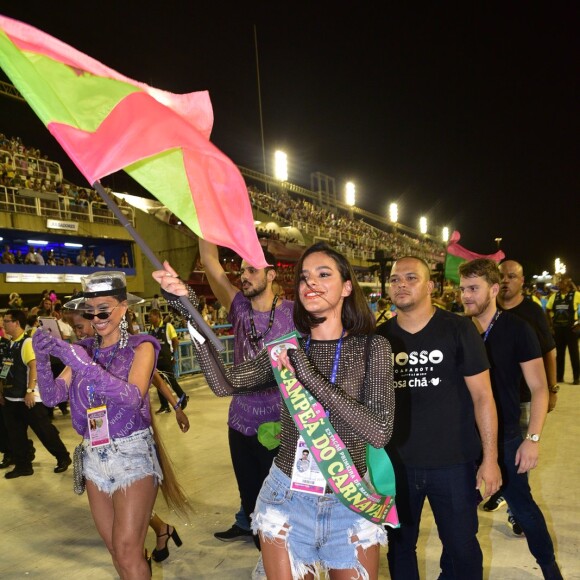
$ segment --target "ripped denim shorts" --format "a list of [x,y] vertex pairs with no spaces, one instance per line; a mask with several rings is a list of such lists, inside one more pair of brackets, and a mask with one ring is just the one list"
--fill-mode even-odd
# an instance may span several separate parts
[[318,577],[316,570],[347,569],[357,570],[359,578],[367,580],[368,574],[357,558],[357,547],[365,549],[377,544],[386,545],[388,538],[383,527],[370,522],[342,504],[334,494],[316,495],[300,492],[290,491],[290,478],[274,464],[263,484],[252,517],[252,529],[254,533],[260,532],[266,541],[275,540],[284,542],[289,555],[293,578],[297,580],[309,572]]
[[163,478],[151,429],[145,429],[133,433],[126,437],[114,438],[110,444],[101,447],[91,448],[89,439],[83,440],[83,474],[87,480],[95,484],[99,490],[112,496],[114,492],[120,489],[125,489],[135,482],[148,476],[154,476],[155,484],[159,484]]

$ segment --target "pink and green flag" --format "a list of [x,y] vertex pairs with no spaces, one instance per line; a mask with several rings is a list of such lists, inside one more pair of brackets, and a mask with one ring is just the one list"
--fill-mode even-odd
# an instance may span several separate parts
[[213,243],[229,247],[254,266],[260,268],[267,265],[255,231],[251,206],[245,182],[234,163],[208,140],[214,119],[208,91],[179,95],[157,89],[128,78],[60,41],[29,25],[0,15],[0,66],[87,179],[91,185],[106,176],[123,169],[160,201],[197,235]]
[[454,231],[448,244],[445,262],[445,279],[450,280],[456,283],[460,281],[458,270],[461,263],[478,258],[484,258],[499,262],[505,258],[504,252],[500,250],[494,254],[486,255],[478,254],[466,249],[458,243],[461,237],[459,231]]

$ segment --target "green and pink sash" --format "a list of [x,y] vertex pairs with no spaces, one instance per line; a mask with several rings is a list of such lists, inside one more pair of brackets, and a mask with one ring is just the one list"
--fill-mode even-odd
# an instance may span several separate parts
[[376,449],[367,444],[367,460],[368,472],[365,478],[361,477],[348,450],[330,422],[323,407],[288,369],[278,370],[277,365],[278,354],[282,348],[299,348],[298,333],[295,331],[266,344],[273,370],[283,399],[295,423],[300,434],[306,443],[329,487],[344,505],[375,524],[384,525],[396,528],[400,526],[395,503],[395,478],[393,468],[385,449]]

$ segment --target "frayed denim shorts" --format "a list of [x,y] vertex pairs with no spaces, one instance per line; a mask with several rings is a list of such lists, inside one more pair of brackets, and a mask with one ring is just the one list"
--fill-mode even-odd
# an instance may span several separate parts
[[377,544],[386,545],[388,538],[383,527],[369,521],[343,505],[334,494],[316,495],[290,490],[290,478],[273,463],[269,474],[262,485],[252,518],[252,529],[254,533],[261,533],[266,542],[274,540],[285,543],[289,556],[293,578],[298,580],[308,573],[314,573],[317,578],[321,570],[342,569],[352,569],[358,571],[358,578],[367,580],[368,574],[357,558],[357,547],[365,549]]
[[133,433],[127,437],[115,438],[108,445],[92,448],[88,439],[83,440],[83,474],[85,478],[95,484],[99,490],[112,496],[114,492],[120,489],[125,489],[135,482],[148,476],[153,476],[157,485],[163,478],[151,429],[145,429]]

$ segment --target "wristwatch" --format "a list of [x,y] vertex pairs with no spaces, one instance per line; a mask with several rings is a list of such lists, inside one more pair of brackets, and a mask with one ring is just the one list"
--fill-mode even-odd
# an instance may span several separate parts
[[526,440],[529,440],[533,442],[539,442],[540,438],[540,435],[538,434],[532,434],[528,433],[526,436]]
[[27,388],[26,391],[26,393],[34,393],[35,391],[35,389],[33,389]]
[[558,384],[552,385],[554,386],[549,387],[549,392],[554,394],[558,393],[560,389],[560,385]]

